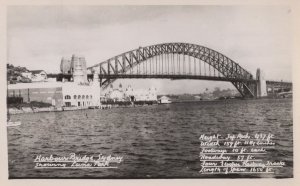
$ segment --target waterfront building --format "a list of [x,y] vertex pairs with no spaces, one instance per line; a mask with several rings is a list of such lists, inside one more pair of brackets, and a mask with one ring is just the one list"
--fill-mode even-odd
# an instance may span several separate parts
[[36,101],[41,102],[48,103],[56,107],[75,107],[86,108],[90,106],[100,106],[100,87],[96,85],[98,84],[93,82],[88,85],[82,85],[71,82],[42,82],[44,83],[38,82],[40,83],[24,83],[12,84],[8,85],[8,97],[23,97],[23,102],[27,102]]
[[97,83],[93,83],[90,85],[84,85],[78,84],[71,82],[64,82],[63,85],[62,89],[63,95],[63,102],[64,106],[69,107],[75,107],[86,108],[90,106],[99,106],[100,104],[100,87],[95,84]]
[[171,99],[170,98],[166,96],[163,96],[159,98],[158,101],[159,103],[164,104],[171,103]]
[[36,71],[31,71],[32,75],[32,79],[36,83],[21,83],[8,85],[8,97],[22,97],[24,103],[34,101],[48,103],[56,107],[71,107],[86,108],[92,106],[100,106],[101,101],[113,100],[114,102],[131,101],[157,101],[157,90],[153,87],[146,90],[135,90],[130,86],[124,90],[123,89],[121,83],[118,88],[113,89],[112,87],[104,96],[100,97],[100,86],[98,74],[94,73],[94,77],[88,81],[87,78],[87,72],[86,63],[84,57],[79,57],[75,55],[72,55],[71,59],[62,58],[60,68],[61,72],[65,74],[69,74],[72,76],[66,82],[64,78],[61,82],[50,81],[46,81],[47,77],[46,72],[42,70]]
[[48,103],[54,106],[58,107],[62,107],[63,105],[63,101],[62,84],[59,82],[46,82],[48,83],[42,82],[37,82],[35,83],[25,83],[9,84],[8,87],[8,97],[21,97],[23,98],[23,102],[29,102],[34,101]]
[[26,78],[31,79],[32,77],[32,72],[28,71],[26,72],[22,72],[21,75]]
[[214,98],[214,97],[213,93],[208,91],[209,90],[205,90],[205,92],[201,94],[200,95],[203,101],[204,100],[213,100]]
[[147,90],[135,90],[129,85],[127,89],[126,87],[125,93],[125,97],[129,98],[133,101],[157,101],[157,92],[156,88],[152,87]]
[[112,90],[108,93],[108,97],[109,99],[115,101],[113,102],[120,101],[125,101],[125,95],[123,91],[124,90],[118,89],[114,89]]
[[30,79],[33,82],[39,82],[46,81],[47,79],[47,73],[43,70],[31,70],[33,71],[29,71],[23,72],[21,73],[22,77]]
[[195,98],[193,99],[197,100],[201,100],[202,99],[201,96],[197,95],[193,97]]
[[110,90],[108,90],[108,92],[103,96],[107,99],[105,100],[113,100],[114,102],[119,101],[157,101],[157,93],[156,89],[152,87],[147,90],[135,90],[129,85],[125,90],[125,92],[122,88],[122,86],[119,86],[119,88],[115,88],[115,89],[111,86]]
[[32,70],[34,71],[29,71],[32,73],[31,78],[31,79],[33,82],[37,82],[46,81],[47,79],[47,73],[43,70]]
[[[73,74],[73,81],[69,82],[40,82],[47,79],[47,74],[43,71],[31,71],[32,75],[32,80],[39,81],[34,83],[24,83],[12,84],[8,85],[8,97],[23,97],[23,102],[27,102],[36,101],[41,102],[48,103],[56,107],[73,107],[86,108],[90,106],[100,106],[100,87],[98,75],[94,74],[93,81],[87,82],[87,73],[85,61],[83,57],[78,57],[73,54],[70,65],[70,70]],[[62,62],[61,66],[61,70],[66,71],[67,67],[69,68],[69,66]]]

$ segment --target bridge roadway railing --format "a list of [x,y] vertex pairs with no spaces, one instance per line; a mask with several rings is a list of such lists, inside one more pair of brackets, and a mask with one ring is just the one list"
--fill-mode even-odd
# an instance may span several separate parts
[[[234,78],[226,77],[206,76],[202,75],[184,74],[131,74],[109,74],[111,75],[105,74],[98,74],[100,80],[101,79],[161,79],[182,80],[186,79],[195,80],[204,80],[221,81],[230,82],[240,84],[240,82],[242,82],[255,86],[257,84],[258,80],[252,79]],[[271,88],[273,90],[270,92],[274,92],[274,89],[278,88],[283,89],[287,88],[292,89],[292,82],[277,81],[271,80],[267,80],[266,82],[267,88]],[[72,74],[48,74],[53,78],[57,78],[58,81],[62,81],[62,79],[66,79],[70,81],[72,77]],[[93,74],[88,74],[88,79],[93,79]],[[252,88],[255,89],[254,87]]]
[[279,81],[267,80],[266,82],[267,86],[275,86],[288,87],[292,87],[292,82]]
[[177,74],[179,75],[171,74],[153,74],[155,75],[147,74],[109,74],[103,75],[105,74],[100,74],[99,77],[99,79],[150,79],[148,78],[157,79],[162,79],[181,80],[185,79],[198,80],[210,80],[219,81],[238,82],[256,82],[256,80],[252,79],[243,79],[239,78],[223,77],[214,76],[194,75],[187,75]]

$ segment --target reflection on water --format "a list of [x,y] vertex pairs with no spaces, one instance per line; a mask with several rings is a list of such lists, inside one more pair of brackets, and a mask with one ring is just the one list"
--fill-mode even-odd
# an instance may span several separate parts
[[[209,134],[217,133],[221,134],[247,132],[251,134],[258,133],[271,133],[275,135],[276,148],[269,150],[265,160],[281,160],[287,162],[284,168],[276,169],[274,177],[293,177],[293,138],[292,115],[292,99],[270,100],[230,100],[206,102],[184,103],[165,105],[155,105],[143,107],[127,108],[119,108],[108,110],[88,110],[48,113],[37,113],[12,116],[12,120],[22,120],[22,126],[7,128],[8,134],[9,174],[11,178],[26,177],[45,177],[50,178],[71,177],[124,178],[203,178],[209,175],[200,175],[199,146],[199,136],[204,133]],[[72,152],[80,154],[110,154],[123,156],[124,160],[117,169],[35,169],[33,161],[37,154],[66,156]],[[230,175],[230,177],[269,177],[265,174],[258,175]],[[221,177],[221,175],[215,175],[212,177]]]

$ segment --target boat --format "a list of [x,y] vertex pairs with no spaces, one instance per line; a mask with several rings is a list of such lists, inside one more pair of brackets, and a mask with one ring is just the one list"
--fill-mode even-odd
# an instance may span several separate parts
[[289,92],[284,92],[278,93],[279,98],[292,98],[293,94],[293,92],[291,91],[287,91]]
[[62,107],[63,112],[64,111],[68,111],[79,110],[80,108],[73,106],[69,107]]
[[21,122],[19,121],[8,121],[7,123],[7,127],[10,127],[17,126],[21,125]]

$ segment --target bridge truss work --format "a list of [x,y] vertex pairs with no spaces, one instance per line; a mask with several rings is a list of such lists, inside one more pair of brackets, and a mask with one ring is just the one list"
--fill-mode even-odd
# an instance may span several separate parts
[[90,67],[88,69],[95,73],[99,74],[100,84],[102,88],[106,88],[117,79],[122,78],[152,78],[171,79],[175,80],[180,79],[186,79],[224,81],[231,82],[237,89],[243,97],[256,97],[257,80],[252,78],[254,76],[231,59],[224,55],[216,51],[206,47],[194,44],[184,43],[165,43],[143,47],[129,51],[113,57],[105,61]]

